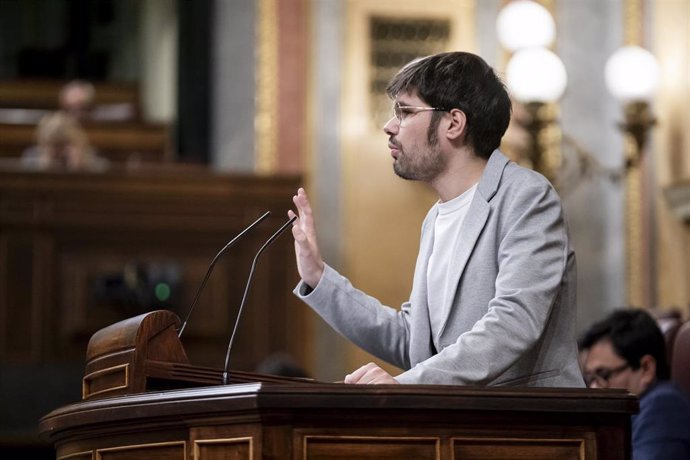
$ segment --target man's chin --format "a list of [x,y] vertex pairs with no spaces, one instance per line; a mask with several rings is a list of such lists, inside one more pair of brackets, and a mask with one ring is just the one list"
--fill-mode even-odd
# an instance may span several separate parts
[[400,167],[399,166],[397,162],[396,161],[393,165],[393,169],[395,174],[399,177],[406,180],[415,180],[415,178],[407,171]]

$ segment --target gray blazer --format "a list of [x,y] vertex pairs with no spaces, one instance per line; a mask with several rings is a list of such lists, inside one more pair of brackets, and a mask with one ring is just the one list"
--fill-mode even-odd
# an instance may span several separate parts
[[[399,310],[386,306],[355,288],[331,267],[327,266],[319,283],[311,292],[300,282],[294,292],[337,331],[370,353],[407,371],[395,377],[401,383],[582,387],[584,383],[578,366],[575,333],[576,307],[576,266],[559,197],[549,182],[536,172],[519,166],[496,150],[490,158],[480,180],[463,225],[462,240],[454,250],[456,262],[453,275],[457,282],[449,304],[430,307],[427,302],[427,266],[433,245],[433,229],[437,211],[436,204],[431,208],[422,225],[421,240],[410,298]],[[442,308],[446,319],[438,337],[439,350],[434,349],[428,308]]]

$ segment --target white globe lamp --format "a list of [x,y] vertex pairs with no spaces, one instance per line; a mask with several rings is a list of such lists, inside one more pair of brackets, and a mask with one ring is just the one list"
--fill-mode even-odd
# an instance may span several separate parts
[[520,50],[515,53],[508,62],[506,69],[506,77],[508,88],[514,99],[524,103],[538,102],[545,103],[555,102],[561,98],[567,86],[567,74],[564,64],[556,54],[546,48],[535,47]]
[[650,101],[654,96],[659,84],[659,66],[655,57],[647,50],[638,46],[625,46],[613,53],[607,61],[605,68],[605,78],[608,89],[615,98],[624,103],[640,101]]
[[517,0],[509,2],[499,13],[496,25],[499,42],[507,50],[513,52],[523,48],[536,47],[548,47],[553,43],[555,36],[555,26],[554,19],[546,8],[537,2],[530,0]]

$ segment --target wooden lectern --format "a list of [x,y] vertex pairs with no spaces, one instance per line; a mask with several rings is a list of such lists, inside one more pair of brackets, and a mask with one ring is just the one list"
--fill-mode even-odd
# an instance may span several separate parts
[[[86,367],[82,388],[82,398],[86,400],[158,390],[215,385],[221,385],[223,370],[212,368],[190,365],[178,334],[181,322],[177,315],[167,310],[157,310],[118,322],[95,333],[88,344],[86,356]],[[267,383],[306,382],[312,381],[307,379],[302,380],[262,374],[232,371],[229,379],[231,383],[242,383],[262,381]]]
[[40,420],[40,433],[55,445],[58,459],[82,460],[157,459],[203,460],[228,459],[531,459],[630,459],[630,415],[638,410],[638,398],[622,390],[490,387],[486,388],[431,385],[348,385],[246,373],[231,373],[232,384],[220,385],[222,371],[190,365],[177,335],[180,319],[168,311],[155,311],[105,327],[93,336],[88,347],[83,401],[54,410]]

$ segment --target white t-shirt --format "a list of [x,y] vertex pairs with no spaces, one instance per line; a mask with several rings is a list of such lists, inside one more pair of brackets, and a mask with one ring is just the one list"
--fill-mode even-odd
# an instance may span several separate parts
[[449,292],[448,285],[449,281],[449,266],[452,261],[453,249],[458,241],[462,236],[463,223],[477,187],[476,183],[461,195],[449,201],[437,204],[438,212],[434,226],[434,239],[433,246],[427,269],[427,287],[434,286],[434,289],[427,289],[431,331],[434,344],[439,351],[438,337],[444,322],[443,306],[452,301],[448,296]]

